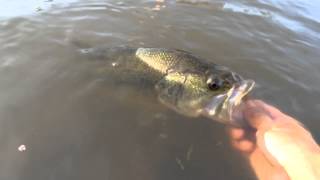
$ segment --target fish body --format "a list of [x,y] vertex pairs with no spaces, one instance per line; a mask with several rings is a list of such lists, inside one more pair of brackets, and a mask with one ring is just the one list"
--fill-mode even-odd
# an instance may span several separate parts
[[254,81],[250,80],[245,80],[239,75],[227,68],[223,66],[212,63],[185,51],[172,49],[158,48],[113,48],[107,50],[103,53],[103,57],[115,62],[121,67],[118,72],[127,74],[124,78],[130,78],[139,74],[141,78],[148,78],[158,95],[159,101],[179,113],[191,117],[205,116],[217,121],[227,124],[238,126],[243,126],[242,121],[234,119],[234,111],[241,103],[242,98],[254,87]]

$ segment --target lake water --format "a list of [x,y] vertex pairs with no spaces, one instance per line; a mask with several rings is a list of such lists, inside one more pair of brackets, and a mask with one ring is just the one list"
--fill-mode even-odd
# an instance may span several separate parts
[[153,92],[145,91],[144,84],[130,84],[122,83],[104,73],[103,69],[112,66],[112,62],[92,60],[84,57],[80,47],[74,46],[74,42],[81,42],[89,46],[104,47],[124,46],[141,47],[159,47],[184,49],[218,64],[227,66],[245,77],[256,80],[257,85],[252,95],[276,106],[302,121],[319,143],[320,139],[320,59],[320,2],[309,0],[261,0],[255,1],[243,0],[239,1],[173,0],[160,1],[142,0],[136,1],[90,0],[52,0],[8,1],[0,0],[0,179],[15,180],[79,180],[83,179],[138,180],[142,179],[161,180],[199,179],[203,180],[222,179],[256,179],[245,159],[230,146],[224,125],[205,118],[191,119],[178,114],[160,104]]

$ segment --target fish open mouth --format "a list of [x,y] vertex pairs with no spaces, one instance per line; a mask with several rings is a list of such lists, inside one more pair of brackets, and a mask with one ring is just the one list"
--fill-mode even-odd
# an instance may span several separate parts
[[244,97],[251,91],[254,86],[255,82],[252,80],[241,80],[241,82],[236,84],[228,91],[224,94],[219,95],[212,98],[202,111],[201,113],[205,116],[222,123],[229,124],[235,126],[241,127],[245,125],[243,121],[243,119],[240,106],[243,98]]

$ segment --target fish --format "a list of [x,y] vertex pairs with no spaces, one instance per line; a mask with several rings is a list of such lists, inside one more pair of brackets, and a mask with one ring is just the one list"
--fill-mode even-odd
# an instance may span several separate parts
[[104,49],[103,48],[95,49],[90,49],[86,51],[99,56],[103,59],[107,58],[112,61],[112,65],[116,71],[126,75],[125,78],[134,78],[141,77],[145,79],[149,79],[151,84],[157,95],[160,102],[166,106],[180,114],[190,117],[205,117],[232,126],[243,127],[245,124],[239,112],[244,97],[253,89],[255,82],[250,79],[245,79],[225,66],[219,65],[186,51],[177,49],[155,48],[142,48],[116,47]]

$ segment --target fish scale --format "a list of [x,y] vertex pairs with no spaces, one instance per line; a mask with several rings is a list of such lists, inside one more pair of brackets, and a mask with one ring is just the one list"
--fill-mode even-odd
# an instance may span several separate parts
[[168,70],[172,68],[177,64],[179,60],[178,58],[173,56],[170,54],[163,52],[161,52],[161,49],[153,50],[155,49],[149,48],[138,48],[136,52],[136,56],[150,67],[164,74],[166,74]]

